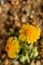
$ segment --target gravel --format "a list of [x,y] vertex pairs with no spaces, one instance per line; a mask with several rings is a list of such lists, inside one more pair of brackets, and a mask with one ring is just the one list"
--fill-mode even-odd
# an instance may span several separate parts
[[39,27],[41,30],[41,34],[40,38],[38,42],[39,53],[40,51],[41,55],[40,53],[39,55],[41,59],[36,60],[36,64],[33,60],[31,64],[32,65],[39,65],[37,64],[42,65],[43,63],[43,0],[0,0],[0,57],[1,57],[0,61],[0,65],[15,65],[19,64],[18,65],[23,65],[20,63],[16,62],[18,63],[15,64],[13,61],[15,61],[10,59],[7,57],[7,56],[6,52],[4,50],[6,41],[8,37],[13,36],[19,34],[17,32],[20,28],[22,24],[27,23],[34,25],[37,27]]

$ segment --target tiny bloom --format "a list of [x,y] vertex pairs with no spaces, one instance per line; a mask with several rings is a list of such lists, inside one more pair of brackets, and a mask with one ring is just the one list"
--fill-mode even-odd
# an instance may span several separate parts
[[18,53],[19,53],[19,45],[18,40],[13,38],[14,37],[10,37],[7,41],[7,43],[5,49],[8,55],[8,57],[12,58],[16,58]]
[[31,43],[33,43],[37,41],[38,38],[39,40],[40,35],[40,31],[41,33],[40,29],[39,29],[32,25],[27,24],[23,24],[20,30],[19,31],[19,36],[20,40],[28,42],[28,44]]

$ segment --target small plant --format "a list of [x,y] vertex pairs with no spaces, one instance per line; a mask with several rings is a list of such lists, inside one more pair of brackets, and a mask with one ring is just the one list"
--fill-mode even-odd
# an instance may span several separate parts
[[14,58],[15,60],[19,60],[21,62],[25,64],[25,62],[30,63],[31,59],[34,58],[35,59],[38,55],[37,47],[34,46],[35,42],[40,38],[40,33],[41,33],[40,29],[39,29],[32,25],[27,24],[23,24],[20,30],[18,31],[19,33],[18,32],[18,37],[13,36],[15,37],[9,37],[7,41],[7,43],[5,47],[5,51],[6,51],[9,58]]

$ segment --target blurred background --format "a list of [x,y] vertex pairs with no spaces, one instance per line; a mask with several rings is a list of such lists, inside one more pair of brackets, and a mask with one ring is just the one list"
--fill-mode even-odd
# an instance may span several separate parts
[[22,25],[22,24],[26,23],[31,24],[41,29],[41,34],[40,38],[37,43],[39,44],[37,44],[38,48],[39,55],[35,62],[34,59],[31,64],[32,65],[43,65],[43,0],[0,0],[0,65],[23,65],[17,61],[15,63],[14,60],[8,58],[6,52],[4,51],[5,47],[6,39],[7,41],[8,37],[13,36],[18,34],[18,32],[17,32],[20,28]]

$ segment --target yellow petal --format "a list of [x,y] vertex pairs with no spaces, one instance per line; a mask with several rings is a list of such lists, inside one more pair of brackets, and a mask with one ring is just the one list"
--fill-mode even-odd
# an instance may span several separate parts
[[22,34],[19,36],[20,40],[25,41],[26,40],[26,36],[23,34]]

